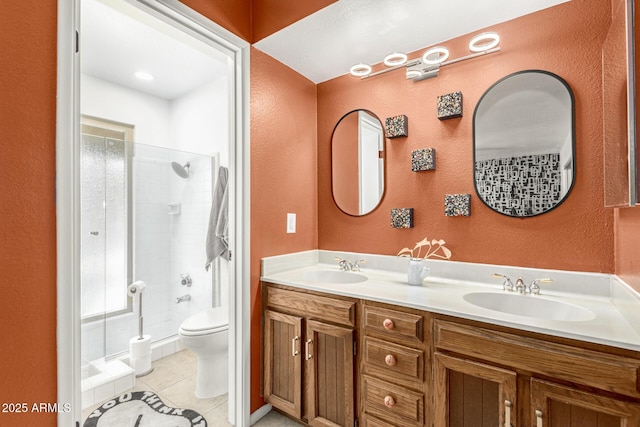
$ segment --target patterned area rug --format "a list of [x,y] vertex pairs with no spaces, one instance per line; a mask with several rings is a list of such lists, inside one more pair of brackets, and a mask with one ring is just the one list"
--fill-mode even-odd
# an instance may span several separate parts
[[173,408],[165,405],[157,394],[149,391],[139,391],[126,393],[103,404],[92,412],[85,421],[83,427],[207,427],[207,423],[204,417],[193,410]]

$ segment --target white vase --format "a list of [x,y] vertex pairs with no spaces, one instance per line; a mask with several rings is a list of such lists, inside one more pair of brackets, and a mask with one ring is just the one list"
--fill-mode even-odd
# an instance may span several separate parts
[[429,268],[423,264],[424,259],[418,258],[410,258],[408,266],[408,285],[420,286],[423,284],[423,280],[425,279],[429,272]]

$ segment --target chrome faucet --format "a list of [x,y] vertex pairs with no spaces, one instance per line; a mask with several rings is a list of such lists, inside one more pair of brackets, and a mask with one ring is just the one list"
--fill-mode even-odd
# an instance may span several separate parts
[[334,257],[335,260],[338,261],[338,264],[341,271],[352,271],[356,272],[360,271],[361,264],[365,264],[367,260],[360,259],[362,260],[355,261],[355,263],[349,260],[349,261],[346,260],[338,257]]
[[539,295],[540,293],[540,288],[539,283],[552,283],[553,281],[552,279],[548,278],[545,278],[541,279],[537,279],[532,282],[529,288],[529,292],[533,295]]
[[500,278],[504,279],[503,286],[503,290],[510,292],[516,292],[520,294],[525,294],[540,295],[540,288],[539,283],[551,283],[554,281],[550,278],[535,279],[528,288],[521,276],[516,281],[515,286],[512,282],[508,276],[497,273],[491,275],[496,278]]
[[496,278],[500,278],[504,279],[503,284],[503,289],[506,291],[510,292],[514,291],[514,286],[511,280],[508,276],[496,273],[495,272],[492,276]]
[[182,302],[189,301],[191,300],[191,296],[188,294],[181,296],[176,298],[176,303],[180,303]]
[[183,275],[184,274],[180,274],[181,280],[181,285],[184,286],[191,287],[192,285],[192,279],[189,274]]
[[352,265],[351,265],[350,261],[349,263],[351,266],[351,271],[357,272],[361,271],[360,270],[361,265],[366,263],[366,260],[363,259],[355,261]]
[[338,257],[334,257],[335,260],[338,261],[339,269],[342,271],[348,271],[350,270],[350,266],[347,260]]

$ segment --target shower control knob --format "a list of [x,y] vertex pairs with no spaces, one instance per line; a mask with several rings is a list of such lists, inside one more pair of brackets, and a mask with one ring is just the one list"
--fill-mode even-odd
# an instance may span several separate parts
[[181,285],[184,286],[191,287],[192,283],[192,281],[191,277],[187,274],[188,275],[182,275],[181,273]]

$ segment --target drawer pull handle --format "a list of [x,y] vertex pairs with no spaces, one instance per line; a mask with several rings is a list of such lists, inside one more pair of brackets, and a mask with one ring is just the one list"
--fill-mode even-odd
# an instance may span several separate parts
[[536,427],[543,427],[543,414],[541,410],[537,410],[535,411],[536,419]]
[[396,365],[397,361],[396,357],[394,356],[395,355],[389,354],[385,356],[385,362],[388,366],[392,367]]
[[299,353],[299,351],[297,349],[296,343],[299,339],[299,336],[295,336],[292,340],[292,356],[296,357]]
[[306,360],[310,360],[312,357],[312,355],[310,351],[310,347],[313,342],[313,340],[312,339],[308,339],[306,342]]
[[388,395],[384,397],[384,405],[389,408],[391,408],[395,406],[396,402],[394,398],[392,396]]
[[505,407],[505,422],[504,427],[512,427],[511,420],[511,409],[512,405],[511,401],[507,400],[506,399],[504,403]]
[[395,326],[393,320],[387,318],[387,319],[384,320],[382,324],[385,329],[388,330],[393,330]]

